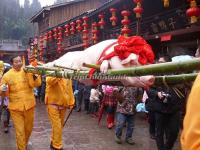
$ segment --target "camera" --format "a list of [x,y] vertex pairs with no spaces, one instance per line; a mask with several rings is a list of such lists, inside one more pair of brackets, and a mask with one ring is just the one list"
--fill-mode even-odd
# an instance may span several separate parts
[[170,98],[171,98],[171,95],[166,93],[162,93],[163,99],[163,103],[168,103]]

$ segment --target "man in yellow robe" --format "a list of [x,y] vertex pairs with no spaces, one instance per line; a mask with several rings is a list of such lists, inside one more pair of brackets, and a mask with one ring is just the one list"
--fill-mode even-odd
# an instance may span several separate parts
[[181,136],[181,142],[182,150],[199,150],[200,148],[200,75],[199,73],[194,83],[190,94],[188,100],[186,110],[186,114],[184,119],[182,135]]
[[63,149],[62,138],[62,130],[64,122],[65,113],[67,109],[68,108],[72,109],[74,105],[74,101],[75,103],[72,87],[72,81],[67,79],[51,77],[47,77],[46,80],[46,88],[45,103],[47,106],[47,110],[52,127],[51,144],[50,146],[52,150],[61,150]]
[[15,56],[11,58],[11,62],[13,66],[8,72],[3,75],[1,82],[1,86],[0,91],[1,93],[7,91],[8,91],[9,100],[9,104],[8,107],[10,111],[11,117],[12,118],[16,133],[16,149],[19,150],[26,150],[26,147],[33,128],[34,113],[34,109],[36,104],[34,95],[33,90],[33,88],[39,86],[41,83],[41,78],[30,73],[26,73],[22,68],[22,60],[20,56]]

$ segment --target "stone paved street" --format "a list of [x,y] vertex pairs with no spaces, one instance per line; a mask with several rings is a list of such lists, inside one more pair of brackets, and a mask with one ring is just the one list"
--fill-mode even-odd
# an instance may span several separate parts
[[[64,129],[63,134],[64,150],[129,150],[133,149],[138,150],[156,150],[155,141],[149,138],[147,121],[145,119],[144,115],[139,114],[137,115],[135,128],[133,136],[135,140],[136,144],[132,146],[127,144],[123,142],[123,144],[119,145],[114,142],[114,130],[108,130],[105,125],[105,118],[102,119],[101,126],[97,126],[97,119],[92,117],[88,115],[84,112],[73,112]],[[35,112],[35,118],[34,129],[31,138],[32,146],[29,147],[29,150],[49,150],[50,137],[51,127],[47,115],[46,110],[43,104],[38,104]],[[4,134],[1,128],[0,133],[0,150],[15,150],[15,136],[13,127],[11,127],[9,134]],[[179,140],[177,141],[175,146],[173,150],[180,150]]]

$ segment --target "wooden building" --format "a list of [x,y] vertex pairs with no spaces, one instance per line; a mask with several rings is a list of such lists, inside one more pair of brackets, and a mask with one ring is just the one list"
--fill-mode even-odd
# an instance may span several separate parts
[[59,25],[60,24],[62,24],[67,21],[75,17],[80,15],[85,12],[95,9],[99,7],[107,1],[109,0],[73,0],[75,1],[71,1],[53,5],[51,6],[44,7],[29,20],[33,23],[37,22],[38,24],[39,29],[39,33],[42,33],[46,31],[50,28],[52,28]]
[[[73,1],[51,6],[45,7],[30,19],[34,23],[38,23],[39,30],[38,35],[39,42],[38,43],[40,51],[40,56],[44,57],[49,61],[69,51],[82,50],[86,47],[94,44],[105,39],[116,38],[121,34],[132,36],[133,35],[140,35],[150,42],[156,54],[157,55],[161,53],[173,55],[177,52],[181,53],[186,50],[188,54],[193,55],[200,42],[200,24],[199,17],[200,13],[199,8],[199,1],[195,0],[190,0],[195,2],[196,6],[191,6],[189,1],[183,0],[174,1],[168,0],[170,6],[164,5],[163,0],[106,0],[75,0]],[[188,15],[194,15],[190,17],[186,16],[186,11]]]

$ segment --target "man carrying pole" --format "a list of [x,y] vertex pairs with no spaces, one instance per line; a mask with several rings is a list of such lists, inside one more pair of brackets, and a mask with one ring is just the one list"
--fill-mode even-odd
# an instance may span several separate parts
[[26,150],[26,146],[27,144],[32,131],[33,125],[35,104],[36,104],[34,95],[33,90],[33,88],[38,86],[41,84],[41,80],[40,76],[33,75],[32,73],[26,73],[22,68],[22,60],[20,56],[16,55],[11,58],[11,62],[13,67],[6,73],[3,75],[0,86],[0,94],[4,91],[8,91],[9,100],[9,104],[8,107],[10,111],[11,117],[12,118],[16,133],[16,149],[19,150]]
[[72,81],[68,79],[52,77],[47,77],[46,80],[46,88],[45,103],[47,107],[47,110],[52,127],[51,144],[50,146],[51,150],[63,150],[62,137],[62,130],[63,128],[65,115],[67,108],[70,108],[70,112],[71,112],[74,106],[74,101],[75,103],[72,87]]

